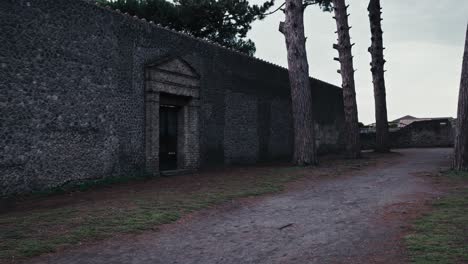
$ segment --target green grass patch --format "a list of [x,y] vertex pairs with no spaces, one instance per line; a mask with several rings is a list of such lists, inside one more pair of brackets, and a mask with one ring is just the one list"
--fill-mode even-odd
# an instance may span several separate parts
[[441,173],[441,177],[443,177],[449,180],[456,181],[468,181],[468,172],[459,171],[449,170],[450,171],[445,171]]
[[[468,263],[468,191],[467,189],[450,194],[446,197],[436,201],[433,204],[433,210],[428,214],[417,220],[414,224],[414,232],[406,237],[405,241],[413,263],[429,264],[436,263],[440,264],[459,263]],[[441,174],[440,176],[457,183],[468,181],[468,173],[453,172],[449,171]]]

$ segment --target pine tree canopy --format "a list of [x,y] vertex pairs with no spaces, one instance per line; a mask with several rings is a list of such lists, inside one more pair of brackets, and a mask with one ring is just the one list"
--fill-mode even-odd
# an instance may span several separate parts
[[314,5],[319,5],[320,9],[321,7],[323,11],[332,11],[332,0],[303,0],[303,2],[305,6]]
[[263,19],[267,10],[274,5],[274,0],[269,0],[261,5],[250,5],[247,0],[136,0],[99,0],[100,4],[137,16],[174,29],[183,32],[188,33],[199,38],[205,38],[249,55],[253,55],[256,49],[254,43],[245,36],[251,28],[251,23],[258,19]]

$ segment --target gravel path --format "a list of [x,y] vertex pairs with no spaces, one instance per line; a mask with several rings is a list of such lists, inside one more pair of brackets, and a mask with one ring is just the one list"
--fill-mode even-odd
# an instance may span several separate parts
[[85,263],[143,263],[160,264],[179,263],[185,264],[194,263],[208,264],[215,263],[231,264],[251,263],[400,263],[405,261],[399,238],[402,223],[400,218],[387,217],[388,207],[394,213],[405,214],[410,210],[416,210],[420,204],[438,194],[428,179],[415,175],[419,172],[433,171],[447,164],[450,149],[410,149],[398,151],[403,155],[391,159],[383,165],[361,171],[354,175],[319,181],[306,179],[294,184],[284,193],[242,201],[193,214],[174,224],[169,225],[156,232],[148,232],[141,235],[118,238],[105,241],[96,244],[33,259],[30,263],[62,263],[66,264]]

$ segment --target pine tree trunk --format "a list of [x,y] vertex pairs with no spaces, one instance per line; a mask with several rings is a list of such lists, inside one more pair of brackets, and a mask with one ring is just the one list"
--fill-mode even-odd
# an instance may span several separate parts
[[381,11],[380,0],[371,0],[368,7],[371,33],[371,46],[369,49],[372,58],[371,65],[371,69],[373,80],[374,89],[375,107],[376,129],[376,141],[375,152],[389,152],[390,149],[389,144],[389,133],[387,112],[386,99],[386,92],[384,74],[384,66],[385,62],[383,52],[383,40],[382,35],[383,33],[381,25]]
[[453,169],[460,170],[468,170],[468,25],[467,28],[463,60],[461,80],[459,92],[458,112],[457,116],[456,127],[455,148],[454,152]]
[[352,46],[350,40],[347,10],[344,0],[333,0],[333,3],[338,36],[338,43],[333,46],[339,53],[339,58],[335,60],[339,60],[342,69],[337,72],[341,73],[342,78],[343,98],[344,102],[345,120],[346,146],[346,151],[349,158],[360,158],[360,135],[358,121],[358,116],[356,98],[353,61],[352,50]]
[[315,141],[314,122],[312,112],[312,100],[311,89],[309,81],[309,72],[305,45],[306,37],[305,39],[303,16],[304,9],[302,4],[302,0],[286,0],[285,13],[285,21],[280,23],[279,31],[284,34],[286,42],[288,62],[289,76],[291,91],[292,108],[294,132],[294,149],[293,162],[299,166],[317,164],[317,159]]

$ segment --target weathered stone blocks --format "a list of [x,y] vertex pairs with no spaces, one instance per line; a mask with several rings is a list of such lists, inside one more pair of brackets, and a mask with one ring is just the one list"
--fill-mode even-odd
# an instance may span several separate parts
[[[292,152],[292,130],[288,75],[285,69],[191,37],[176,33],[81,0],[7,0],[0,3],[0,195],[44,189],[66,183],[104,177],[135,174],[145,169],[155,175],[159,172],[158,156],[159,131],[158,118],[160,94],[187,97],[187,103],[181,107],[180,168],[194,169],[223,164],[251,163],[279,158],[289,159]],[[311,79],[313,93],[318,103],[314,103],[319,132],[323,131],[320,137],[320,146],[331,146],[339,150],[342,115],[341,89],[326,83]],[[160,66],[160,72],[145,75],[146,70]]]

